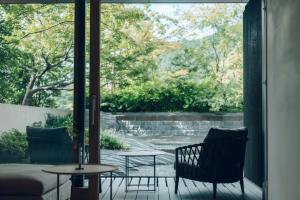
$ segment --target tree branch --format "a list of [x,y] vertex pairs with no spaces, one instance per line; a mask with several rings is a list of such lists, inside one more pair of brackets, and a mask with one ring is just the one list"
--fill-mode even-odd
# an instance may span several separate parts
[[28,33],[21,37],[19,40],[21,40],[35,34],[41,33],[46,31],[51,30],[51,29],[63,24],[68,23],[74,23],[74,21],[64,21],[60,22],[56,24],[51,26],[44,29],[43,29],[36,31]]
[[68,88],[64,88],[74,83],[74,81],[67,82],[66,83],[64,79],[64,81],[58,82],[51,84],[43,86],[40,86],[32,90],[33,94],[34,93],[45,90],[62,90],[62,88],[65,90],[69,90]]

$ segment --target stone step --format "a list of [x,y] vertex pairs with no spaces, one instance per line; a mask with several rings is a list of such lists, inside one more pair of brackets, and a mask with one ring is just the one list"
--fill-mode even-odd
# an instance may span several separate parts
[[176,123],[167,123],[169,124],[157,122],[156,124],[150,123],[135,123],[129,122],[131,123],[119,123],[118,127],[117,128],[118,130],[129,131],[143,131],[141,132],[148,131],[159,131],[157,132],[166,131],[180,131],[184,132],[189,131],[195,131],[195,132],[203,130],[208,130],[212,127],[233,128],[237,127],[241,127],[243,125],[240,123],[203,123],[201,122],[192,124],[188,123],[185,124],[181,123],[180,124]]
[[206,135],[209,129],[193,130],[137,130],[125,129],[127,130],[121,129],[123,130],[119,130],[118,133],[123,134],[137,136],[148,136],[157,135],[161,136],[165,135],[168,136],[173,135],[173,136],[177,135],[181,135],[185,136],[190,135]]

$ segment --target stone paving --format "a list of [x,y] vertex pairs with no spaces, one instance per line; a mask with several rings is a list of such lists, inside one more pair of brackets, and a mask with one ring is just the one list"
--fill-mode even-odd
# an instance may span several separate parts
[[[157,157],[156,162],[156,167],[157,176],[174,176],[175,172],[173,168],[175,159],[175,154],[171,153],[165,152],[165,154]],[[137,158],[130,158],[130,166],[138,164],[146,165],[148,166],[134,167],[130,170],[130,175],[137,176],[153,176],[153,160],[149,157],[139,157]],[[101,161],[102,163],[118,165],[119,167],[118,175],[124,175],[125,167],[125,158],[117,154],[123,151],[113,150],[101,150]],[[130,138],[122,138],[124,142],[128,143],[131,147],[130,151],[139,151],[144,150],[142,151],[148,150],[150,151],[157,150],[154,145],[134,139]]]

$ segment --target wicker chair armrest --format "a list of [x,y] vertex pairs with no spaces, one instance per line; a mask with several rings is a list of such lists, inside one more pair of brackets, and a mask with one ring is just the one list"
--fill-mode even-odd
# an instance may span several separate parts
[[175,149],[176,158],[175,156],[176,165],[181,164],[186,164],[196,166],[198,166],[198,159],[200,155],[201,149],[202,148],[210,144],[206,143],[198,143],[200,144],[196,144],[179,147]]

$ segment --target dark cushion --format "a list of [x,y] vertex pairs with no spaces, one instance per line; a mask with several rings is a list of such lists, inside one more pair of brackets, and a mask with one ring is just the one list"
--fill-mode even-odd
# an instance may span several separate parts
[[208,146],[201,148],[200,154],[198,162],[201,169],[206,171],[207,174],[211,174],[209,175],[212,176],[214,172],[213,167],[215,162],[214,157],[214,149],[212,145],[214,141],[219,141],[223,143],[224,142],[231,139],[240,138],[246,138],[248,133],[247,128],[229,129],[215,128],[211,128],[208,133],[204,140],[204,142],[209,144]]
[[[39,196],[46,193],[51,190],[55,189],[57,185],[57,179],[56,175],[43,172],[41,170],[50,167],[50,165],[40,165],[18,164],[0,164],[0,196],[3,195],[37,195]],[[70,178],[70,176],[60,175],[60,185],[65,184]]]
[[67,128],[43,128],[27,127],[26,132],[27,132],[27,136],[29,148],[29,155],[31,163],[44,164],[67,164],[72,162],[72,140],[68,133]]
[[248,132],[247,128],[243,127],[244,128],[231,129],[213,128],[210,129],[207,135],[204,140],[204,142],[208,142],[206,143],[212,142],[215,140],[229,139],[238,138],[246,138],[248,134]]

